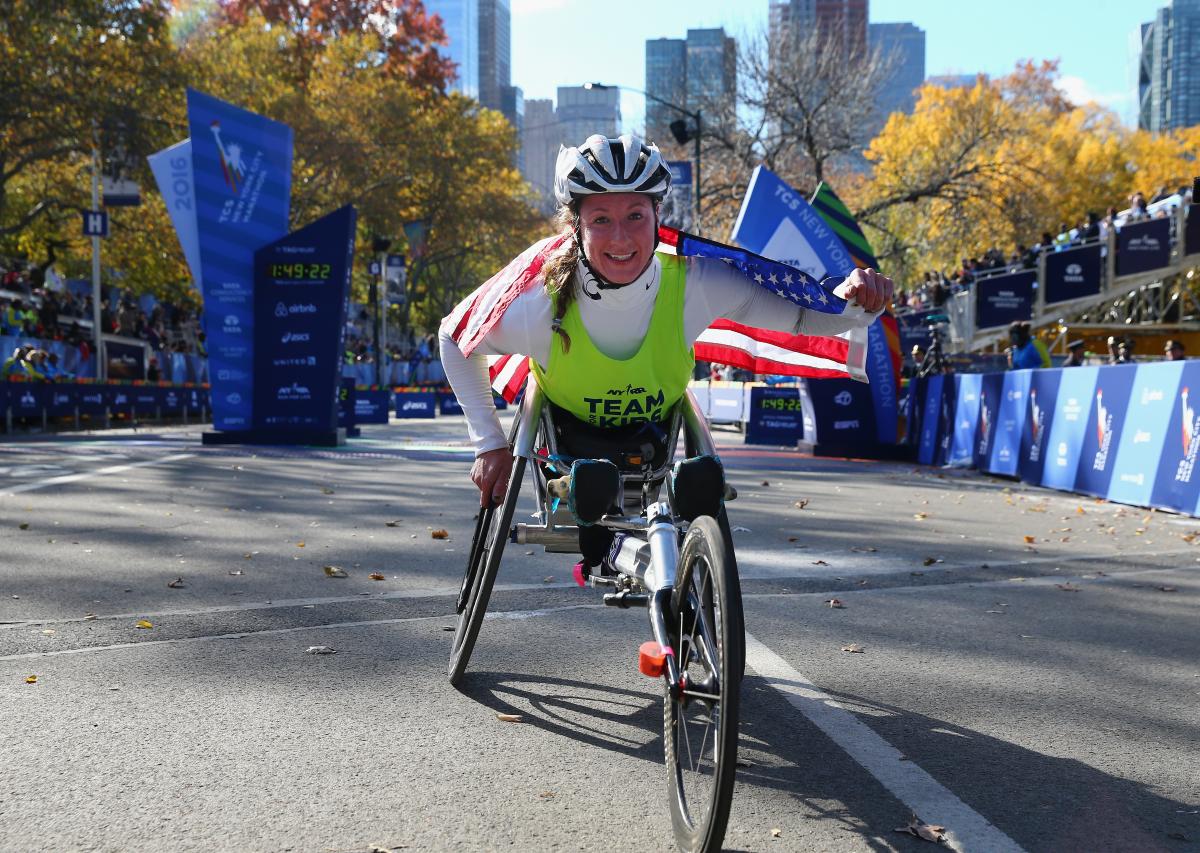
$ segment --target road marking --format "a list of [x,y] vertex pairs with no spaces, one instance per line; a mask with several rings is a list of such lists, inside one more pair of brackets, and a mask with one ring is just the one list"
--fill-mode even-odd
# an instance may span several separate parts
[[951,849],[976,853],[1007,853],[1023,850],[1018,844],[972,809],[913,762],[901,759],[902,754],[849,711],[751,635],[747,634],[747,664],[838,745],[918,816],[927,822],[946,826],[946,838]]
[[75,482],[96,477],[111,475],[133,469],[165,464],[190,458],[196,455],[192,453],[183,453],[146,461],[106,467],[92,471],[54,477],[43,480],[25,484],[0,491],[0,496],[10,496],[51,486]]
[[[119,650],[149,646],[185,644],[315,631],[346,628],[384,626],[438,620],[444,622],[454,621],[457,617],[452,613],[439,615],[345,622],[252,631],[246,631],[159,640],[152,640],[48,651],[13,654],[0,657],[0,661],[28,660],[103,651]],[[485,618],[494,619],[525,619],[542,617],[560,612],[584,609],[604,609],[602,604],[572,605],[559,608],[546,608],[528,611],[515,611],[488,613]]]

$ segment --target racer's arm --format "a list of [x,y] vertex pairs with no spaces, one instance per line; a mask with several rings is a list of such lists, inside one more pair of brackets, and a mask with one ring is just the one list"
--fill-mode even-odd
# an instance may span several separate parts
[[688,284],[684,316],[685,333],[689,342],[694,342],[715,319],[724,318],[746,325],[775,331],[818,336],[838,335],[851,329],[868,327],[891,298],[891,281],[875,274],[869,276],[857,270],[833,292],[850,301],[842,315],[806,310],[749,281],[740,273],[722,261],[702,258],[688,258]]

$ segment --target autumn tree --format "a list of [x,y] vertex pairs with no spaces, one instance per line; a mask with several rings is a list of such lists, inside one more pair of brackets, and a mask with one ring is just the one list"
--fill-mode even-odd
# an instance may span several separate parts
[[256,14],[270,26],[284,26],[293,36],[287,49],[303,86],[318,57],[340,36],[354,34],[366,37],[372,47],[372,63],[380,65],[387,74],[405,79],[419,87],[444,92],[447,84],[454,76],[454,64],[436,48],[447,43],[440,17],[427,13],[420,0],[218,0],[224,19],[236,26],[246,25]]

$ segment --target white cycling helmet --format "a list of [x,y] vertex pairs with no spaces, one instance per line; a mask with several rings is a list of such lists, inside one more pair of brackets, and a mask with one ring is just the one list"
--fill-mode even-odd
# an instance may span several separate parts
[[656,202],[662,201],[670,188],[671,174],[657,147],[634,135],[625,135],[612,139],[594,133],[578,148],[561,147],[557,159],[554,187],[555,197],[560,205],[569,205],[589,195],[610,192],[625,192],[642,193],[652,196]]

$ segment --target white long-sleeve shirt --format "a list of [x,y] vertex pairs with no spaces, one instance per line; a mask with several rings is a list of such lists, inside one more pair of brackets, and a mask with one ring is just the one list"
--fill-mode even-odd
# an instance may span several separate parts
[[[505,446],[507,441],[494,406],[486,355],[527,354],[545,368],[549,361],[552,339],[553,305],[543,286],[534,286],[515,300],[467,358],[450,336],[452,331],[444,322],[439,335],[443,368],[467,419],[468,430],[476,455]],[[807,311],[752,283],[722,261],[706,258],[687,257],[683,319],[685,340],[691,345],[716,319],[724,318],[749,326],[795,334],[830,336],[868,325],[876,318],[853,303],[841,315]],[[639,278],[623,287],[600,289],[581,263],[572,281],[582,323],[594,345],[608,357],[620,360],[632,357],[640,347],[649,327],[661,275],[661,264],[657,255]]]

